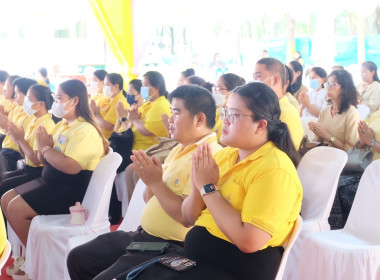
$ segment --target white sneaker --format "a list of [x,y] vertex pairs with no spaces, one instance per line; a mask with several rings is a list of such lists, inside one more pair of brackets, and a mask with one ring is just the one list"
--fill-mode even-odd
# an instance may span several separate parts
[[15,258],[13,264],[11,265],[6,267],[6,273],[8,276],[12,276],[14,273],[18,271],[20,267],[24,264],[25,260],[26,259],[22,256],[18,256],[20,257]]

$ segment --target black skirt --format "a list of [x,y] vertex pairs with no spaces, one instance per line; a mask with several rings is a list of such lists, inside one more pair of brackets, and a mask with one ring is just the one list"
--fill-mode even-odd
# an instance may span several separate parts
[[69,214],[69,207],[74,205],[77,201],[82,202],[90,180],[91,179],[92,171],[87,170],[83,170],[76,174],[72,175],[66,174],[56,169],[47,163],[43,169],[41,178],[36,179],[19,186],[14,189],[31,207],[38,215]]

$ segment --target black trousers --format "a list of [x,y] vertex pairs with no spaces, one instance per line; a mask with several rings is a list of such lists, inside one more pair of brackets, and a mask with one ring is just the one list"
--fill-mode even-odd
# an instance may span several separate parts
[[2,154],[5,160],[5,163],[6,171],[15,171],[17,168],[17,161],[21,159],[22,159],[22,157],[20,153],[14,150],[6,148],[3,148],[0,153]]
[[144,262],[157,257],[157,254],[137,253],[130,253],[126,251],[126,247],[133,241],[146,242],[156,242],[165,241],[169,242],[169,247],[166,252],[176,252],[182,249],[182,242],[164,240],[146,233],[140,226],[137,231],[131,232],[117,231],[101,235],[89,242],[75,248],[68,255],[67,263],[69,274],[72,280],[84,280],[88,279],[105,280],[110,280],[122,273]]
[[[190,230],[186,237],[184,250],[177,252],[177,254],[196,261],[196,266],[185,271],[180,272],[174,271],[158,263],[153,264],[142,271],[135,280],[148,279],[173,280],[177,279],[186,280],[200,279],[237,280],[271,280],[275,279],[281,260],[283,251],[283,247],[271,247],[252,253],[243,253],[233,244],[210,234],[205,228],[197,226]],[[117,280],[124,280],[132,269],[116,277]]]

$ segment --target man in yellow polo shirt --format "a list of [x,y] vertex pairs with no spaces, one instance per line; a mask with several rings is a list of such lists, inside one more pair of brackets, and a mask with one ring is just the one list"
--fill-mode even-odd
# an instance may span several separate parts
[[269,86],[275,92],[279,99],[280,106],[281,112],[280,120],[287,124],[292,139],[297,151],[299,149],[301,141],[303,137],[303,130],[301,121],[300,116],[295,107],[289,102],[288,97],[283,95],[283,89],[285,81],[286,76],[285,69],[284,65],[278,60],[274,58],[267,57],[261,59],[256,63],[253,75],[254,79],[262,82]]
[[212,130],[215,124],[216,105],[210,93],[203,88],[191,85],[177,87],[170,95],[172,115],[169,120],[169,132],[172,138],[180,143],[169,155],[165,161],[163,168],[157,157],[150,158],[141,150],[135,151],[132,157],[134,169],[147,186],[143,197],[147,203],[142,215],[141,225],[136,232],[130,232],[118,231],[102,235],[91,241],[72,250],[68,257],[68,267],[71,280],[82,279],[112,279],[132,267],[157,256],[149,253],[139,254],[130,254],[124,250],[132,241],[164,241],[169,242],[168,252],[174,252],[182,247],[185,236],[189,228],[181,214],[182,201],[190,194],[192,187],[190,175],[191,170],[192,156],[199,144],[205,142],[210,145],[213,153],[221,149]]

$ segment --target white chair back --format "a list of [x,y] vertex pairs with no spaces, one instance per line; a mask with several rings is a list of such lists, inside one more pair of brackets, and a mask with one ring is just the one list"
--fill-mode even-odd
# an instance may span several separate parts
[[110,188],[112,188],[114,180],[116,175],[116,171],[122,160],[121,156],[117,153],[111,152],[104,157],[98,164],[93,173],[90,181],[85,195],[83,201],[82,205],[86,208],[86,214],[87,218],[85,225],[99,226],[103,225],[106,220],[109,228],[108,213],[111,193]]
[[361,178],[349,216],[343,230],[367,242],[380,245],[380,223],[378,222],[378,218],[380,211],[380,205],[379,201],[380,195],[380,186],[379,182],[380,166],[380,160],[376,160],[369,165],[364,172]]
[[137,183],[133,192],[128,208],[123,221],[122,222],[119,227],[118,230],[122,230],[127,232],[130,231],[135,231],[140,224],[141,216],[145,207],[146,204],[143,198],[143,194],[146,187],[146,186],[142,180],[140,179]]
[[370,111],[370,108],[367,106],[363,104],[359,104],[358,106],[357,104],[357,108],[359,112],[361,119],[362,120],[366,120],[367,117]]
[[315,219],[327,221],[334,199],[340,174],[347,160],[347,154],[342,150],[330,147],[321,146],[312,149],[305,154],[298,165],[297,172],[303,187],[303,199],[302,203],[301,214],[304,220],[309,219]]
[[302,227],[302,220],[301,216],[298,216],[298,217],[294,224],[293,228],[286,245],[283,247],[285,247],[277,274],[275,280],[282,280],[286,265],[289,254],[295,242],[301,231]]

